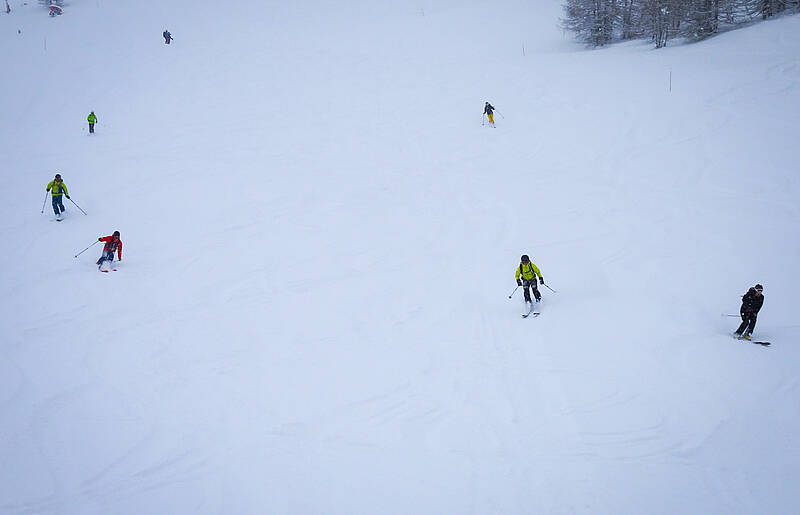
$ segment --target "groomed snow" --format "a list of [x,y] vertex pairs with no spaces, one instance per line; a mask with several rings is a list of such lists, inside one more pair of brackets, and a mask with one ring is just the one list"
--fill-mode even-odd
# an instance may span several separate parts
[[[644,41],[588,52],[560,33],[558,1],[221,2],[206,0],[71,2],[56,19],[31,0],[0,16],[0,150],[4,199],[0,204],[0,513],[196,513],[489,514],[796,513],[800,472],[800,322],[798,318],[800,61],[800,16],[779,19],[696,43],[655,51]],[[541,317],[524,320],[513,274],[521,253],[529,253],[557,294],[545,289]],[[754,336],[774,343],[768,348],[732,340],[740,297],[759,281],[767,297]],[[116,273],[97,273],[98,244],[74,259],[75,253],[116,229],[122,233],[123,259]],[[86,216],[65,199],[68,216],[57,224],[43,189],[58,171]],[[496,130],[480,124],[486,100],[500,109]],[[95,135],[86,135],[89,110],[99,117]],[[160,36],[166,27],[176,38],[168,47]]]

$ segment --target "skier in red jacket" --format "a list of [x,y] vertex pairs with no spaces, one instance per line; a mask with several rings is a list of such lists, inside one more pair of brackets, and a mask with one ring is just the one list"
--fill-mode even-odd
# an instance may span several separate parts
[[120,231],[114,231],[113,235],[98,238],[98,241],[106,242],[103,250],[103,254],[97,262],[98,269],[102,269],[102,264],[106,261],[113,262],[114,256],[114,252],[116,251],[118,255],[118,260],[121,261],[122,257],[122,242],[120,238]]

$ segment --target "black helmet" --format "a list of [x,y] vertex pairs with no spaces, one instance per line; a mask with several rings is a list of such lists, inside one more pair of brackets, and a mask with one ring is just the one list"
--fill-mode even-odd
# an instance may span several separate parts
[[526,263],[524,262],[529,262],[530,260],[528,255],[525,254],[521,256],[521,262]]
[[760,284],[756,284],[755,287],[756,290],[760,292],[763,291],[763,286]]
[[120,237],[120,232],[118,231],[114,231],[113,236]]

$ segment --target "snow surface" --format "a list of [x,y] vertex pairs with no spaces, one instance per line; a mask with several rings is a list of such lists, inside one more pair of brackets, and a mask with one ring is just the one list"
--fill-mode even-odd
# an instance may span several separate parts
[[[797,513],[800,474],[800,323],[797,318],[799,226],[800,16],[774,20],[695,44],[654,51],[643,41],[587,52],[558,30],[559,1],[251,2],[73,1],[57,19],[31,1],[0,16],[2,213],[0,388],[0,513],[178,513],[631,513]],[[521,253],[529,253],[557,294],[545,289],[541,317],[524,320],[513,273]],[[774,344],[768,348],[731,340],[740,296],[756,282],[764,283],[766,300],[755,335]],[[121,230],[125,254],[117,272],[98,274],[99,245],[73,259],[79,250],[115,230]],[[58,170],[86,217],[68,200],[66,221],[54,223],[49,201],[40,215],[45,186]],[[496,129],[480,125],[480,114],[487,99],[500,109]],[[85,119],[91,109],[99,116],[96,135],[88,137]],[[177,39],[168,47],[160,36],[166,27]]]

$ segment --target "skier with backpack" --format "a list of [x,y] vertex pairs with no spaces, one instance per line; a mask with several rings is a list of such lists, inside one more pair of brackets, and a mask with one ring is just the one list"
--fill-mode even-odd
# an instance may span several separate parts
[[495,108],[487,101],[485,104],[485,106],[483,114],[487,115],[488,119],[490,125],[495,126],[493,115]]
[[94,112],[92,111],[91,111],[87,118],[87,119],[89,126],[89,133],[92,134],[94,133],[94,127],[98,120],[98,119]]
[[753,287],[749,288],[748,292],[742,297],[742,304],[740,311],[742,322],[734,334],[735,337],[751,340],[751,335],[756,324],[758,313],[763,305],[764,300],[763,291],[763,285],[757,284]]
[[537,276],[541,284],[544,284],[544,280],[538,267],[530,260],[528,255],[522,255],[520,263],[515,272],[515,278],[518,286],[524,286],[524,298],[527,306],[529,302],[532,308],[532,301],[530,293],[531,288],[533,291],[534,297],[537,303],[541,301],[541,294],[538,289],[537,282]]
[[65,211],[62,198],[62,195],[66,196],[69,200],[70,197],[67,188],[62,179],[60,174],[56,174],[53,181],[49,182],[46,188],[46,191],[51,193],[53,209],[55,213],[57,222],[62,220],[62,215]]
[[97,241],[105,242],[103,253],[100,258],[96,263],[98,265],[98,269],[102,271],[102,266],[105,261],[112,263],[114,259],[114,252],[117,252],[118,257],[118,261],[122,261],[122,242],[120,238],[120,231],[115,231],[111,236],[99,237]]

